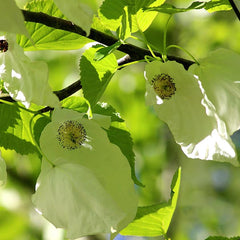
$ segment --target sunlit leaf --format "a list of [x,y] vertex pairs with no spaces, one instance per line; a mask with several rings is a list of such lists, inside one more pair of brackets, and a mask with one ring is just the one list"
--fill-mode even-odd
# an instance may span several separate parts
[[113,75],[117,69],[118,65],[115,56],[111,54],[107,56],[103,59],[99,61],[94,61],[95,53],[100,49],[104,47],[97,45],[85,51],[80,60],[80,78],[83,90],[84,97],[88,100],[92,108],[98,101],[99,101],[107,86]]
[[118,48],[121,44],[121,43],[122,42],[118,41],[112,45],[107,47],[101,48],[97,51],[96,52],[93,60],[97,61],[102,60],[102,59],[110,54]]
[[65,0],[54,0],[55,3],[67,18],[75,24],[79,26],[83,29],[89,34],[91,25],[92,23],[93,15],[98,12],[97,11],[98,8],[101,4],[102,0],[80,0],[82,1],[76,0],[68,0],[67,4]]
[[189,7],[185,8],[178,8],[172,5],[173,4],[165,3],[160,6],[147,8],[146,7],[146,11],[156,11],[164,13],[173,14],[178,13],[185,12],[196,9],[200,9],[204,8],[205,4],[205,2],[193,2]]
[[[17,39],[18,44],[23,47],[25,51],[30,51],[51,49],[58,50],[69,50],[82,48],[85,44],[93,41],[78,34],[73,33],[66,31],[53,28],[44,25],[39,23],[30,22],[26,22],[26,27],[32,39],[30,39],[20,34]],[[30,2],[26,5],[25,9],[34,12],[42,12],[47,14],[51,16],[57,17],[62,19],[66,19],[60,10],[56,6],[52,0],[35,0]]]
[[205,239],[206,240],[239,240],[240,238],[240,236],[236,237],[229,237],[231,238],[220,236],[211,236]]
[[222,11],[231,10],[231,6],[228,0],[214,0],[207,2],[199,1],[193,2],[189,7],[185,8],[178,8],[171,4],[167,3],[162,4],[161,6],[157,6],[153,7],[151,6],[144,9],[147,11],[155,11],[169,14],[173,14],[185,12],[192,10],[204,9],[208,11],[209,12]]
[[212,0],[208,2],[206,2],[205,7],[205,8],[208,12],[223,11],[227,11],[232,9],[230,2],[227,0]]
[[171,188],[171,198],[167,203],[157,204],[152,206],[140,207],[139,206],[135,220],[131,223],[124,229],[120,233],[123,235],[137,236],[152,237],[164,235],[167,233],[170,223],[176,207],[179,192],[181,175],[181,168],[179,168],[175,174],[172,181]]
[[128,18],[129,24],[131,28],[131,32],[135,32],[139,30],[145,31],[151,24],[155,17],[156,17],[157,13],[151,12],[143,12],[143,8],[149,7],[153,7],[161,5],[166,0],[155,0],[157,1],[149,0],[145,1],[133,0],[135,1],[128,0],[124,1],[112,0],[105,0],[100,8],[99,15],[102,22],[107,27],[111,30],[116,31],[121,26],[122,22],[122,17],[125,13],[125,8],[128,7]]
[[0,104],[0,117],[1,121],[0,126],[0,146],[6,148],[4,149],[9,149],[14,150],[18,153],[24,155],[37,152],[36,148],[33,144],[31,135],[30,131],[29,122],[32,116],[33,115],[25,111],[20,110],[17,106],[11,106],[4,104]]

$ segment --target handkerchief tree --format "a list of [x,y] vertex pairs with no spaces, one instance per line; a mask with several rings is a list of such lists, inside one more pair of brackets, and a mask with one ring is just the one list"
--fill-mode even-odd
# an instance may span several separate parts
[[[172,135],[179,152],[190,161],[207,160],[221,164],[228,163],[237,168],[239,167],[238,147],[233,136],[240,129],[240,53],[230,49],[212,47],[206,55],[200,57],[187,51],[183,46],[168,43],[167,39],[168,27],[174,17],[182,13],[189,17],[194,12],[199,14],[231,11],[234,17],[240,18],[238,6],[234,1],[216,0],[190,2],[189,7],[177,7],[164,0],[36,0],[0,0],[1,5],[0,38],[0,204],[1,198],[12,184],[12,178],[32,190],[32,195],[27,195],[32,208],[56,228],[60,228],[65,233],[57,239],[75,239],[86,236],[116,238],[123,236],[161,237],[161,239],[171,239],[173,230],[169,229],[177,204],[180,187],[182,168],[177,160],[171,165],[172,182],[170,188],[170,196],[167,202],[162,199],[146,204],[143,200],[143,192],[151,192],[148,183],[158,183],[158,179],[148,175],[142,177],[138,166],[146,164],[144,157],[136,156],[137,139],[130,125],[137,126],[139,131],[150,135],[152,119],[165,127]],[[135,84],[145,84],[145,93],[141,92],[139,98],[145,99],[141,106],[141,111],[148,112],[144,117],[134,118],[129,105],[134,105],[134,97],[132,102],[127,100],[119,109],[115,105],[114,95],[108,95],[108,87],[121,71],[128,71],[132,66],[141,66],[141,73],[129,71],[127,80],[123,79],[116,92],[122,87],[134,95]],[[64,87],[61,81],[56,78],[53,85],[51,64],[45,60],[50,59],[54,49],[78,57],[78,66],[70,76],[72,84]],[[156,46],[148,40],[148,31],[159,15],[163,33],[158,37],[161,47]],[[21,162],[23,158],[31,165],[33,161],[38,163],[32,174],[37,178],[25,176],[17,166],[25,166]],[[153,168],[164,170],[170,161],[167,154],[158,158]],[[176,55],[168,55],[173,48],[185,52],[185,58]],[[160,148],[167,148],[163,132],[156,138],[163,139]],[[11,239],[5,236],[0,222],[0,239]],[[131,81],[137,74],[141,74],[142,82]],[[145,138],[140,146],[144,149],[150,139]],[[126,123],[121,114],[127,118]],[[222,237],[211,237],[216,240]],[[61,67],[57,70],[62,73]]]

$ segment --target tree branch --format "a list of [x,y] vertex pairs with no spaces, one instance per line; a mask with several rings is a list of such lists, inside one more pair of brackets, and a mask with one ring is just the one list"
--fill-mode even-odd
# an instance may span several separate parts
[[[75,33],[85,37],[87,36],[86,32],[76,25],[69,21],[51,16],[41,12],[33,12],[22,10],[23,16],[24,14],[25,21],[32,22],[40,23],[53,28],[67,31]],[[127,54],[122,58],[118,60],[118,65],[120,66],[134,61],[141,60],[147,55],[151,56],[151,54],[148,50],[129,44],[124,44],[117,49]],[[101,43],[109,46],[115,43],[117,39],[95,29],[91,29],[88,38]],[[82,88],[80,80],[78,80],[64,89],[58,91],[54,91],[60,101],[70,96]],[[172,56],[168,56],[168,59],[171,60],[176,61],[182,64],[187,70],[194,62],[178,57]],[[15,102],[9,95],[3,94],[5,95],[0,95],[0,99],[11,102]],[[53,108],[46,107],[41,110],[41,113],[47,112]],[[155,52],[155,55],[161,57],[161,53]]]
[[234,1],[233,0],[229,0],[229,2],[233,9],[236,15],[240,22],[240,14],[239,10],[236,5]]
[[[22,10],[25,21],[32,22],[40,23],[53,28],[67,31],[75,33],[93,40],[103,44],[109,46],[113,44],[119,40],[95,29],[91,28],[89,36],[87,36],[86,32],[76,25],[69,21],[48,15],[44,13],[40,12],[33,12]],[[129,55],[127,62],[131,62],[144,59],[144,56],[148,55],[151,56],[151,54],[148,50],[129,44],[124,44],[119,47],[118,50],[123,52]],[[182,64],[186,69],[195,62],[181,58],[173,56],[168,56],[168,60],[174,60]],[[155,55],[161,57],[161,53],[155,52]],[[122,65],[126,64],[122,62]]]

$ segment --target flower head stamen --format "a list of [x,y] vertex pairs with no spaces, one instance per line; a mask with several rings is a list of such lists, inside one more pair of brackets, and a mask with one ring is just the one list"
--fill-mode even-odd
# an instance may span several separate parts
[[158,96],[162,99],[170,99],[173,94],[174,96],[176,89],[174,81],[173,83],[173,78],[171,78],[168,74],[162,73],[163,74],[159,74],[155,76],[154,76],[151,82],[152,86],[153,86],[154,90]]
[[63,122],[58,129],[58,133],[57,138],[59,142],[60,145],[64,148],[66,148],[70,150],[73,150],[81,147],[86,139],[86,131],[82,124],[77,121],[69,120],[64,122]]

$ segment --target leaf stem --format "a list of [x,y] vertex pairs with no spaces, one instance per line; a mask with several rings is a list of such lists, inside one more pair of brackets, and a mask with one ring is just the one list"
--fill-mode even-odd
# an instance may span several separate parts
[[37,112],[38,111],[34,111],[23,107],[18,104],[16,103],[18,102],[12,102],[1,99],[0,98],[0,102],[1,102],[8,105],[12,106],[16,106],[21,109],[26,111],[32,114],[36,114]]
[[117,70],[121,69],[121,68],[129,66],[135,64],[142,62],[146,62],[146,60],[144,59],[142,60],[140,60],[132,62],[127,63],[122,65],[117,68]]
[[189,55],[194,61],[196,64],[200,65],[198,61],[196,59],[190,52],[183,48],[177,45],[169,45],[166,49],[166,51],[171,48],[177,48],[183,51]]
[[154,58],[159,59],[161,58],[159,57],[157,57],[153,51],[150,45],[147,40],[145,35],[141,29],[138,22],[136,15],[135,18],[137,25],[139,31],[143,38],[143,41],[146,45],[149,51]]

